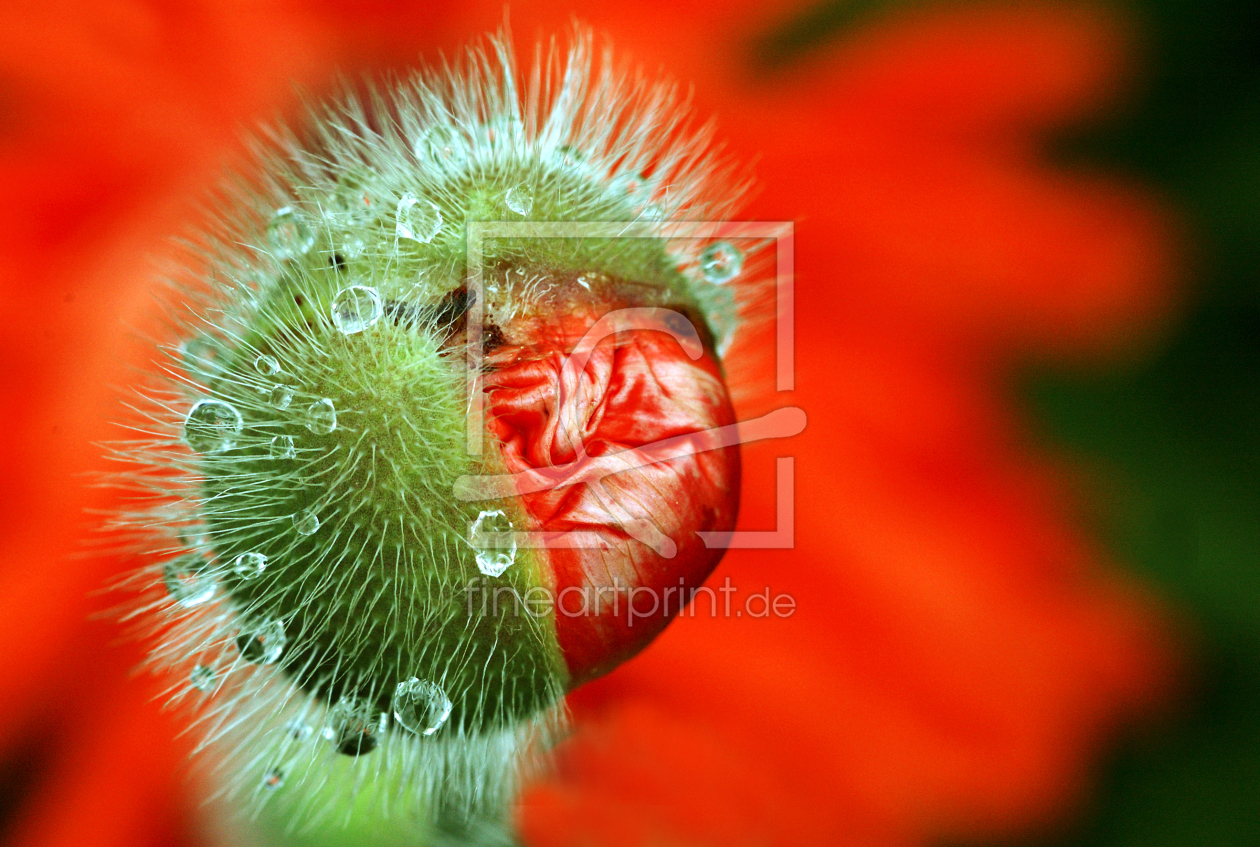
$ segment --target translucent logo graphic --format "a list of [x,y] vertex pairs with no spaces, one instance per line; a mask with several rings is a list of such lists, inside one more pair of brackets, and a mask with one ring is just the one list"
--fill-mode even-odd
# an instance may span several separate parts
[[[499,238],[563,238],[596,239],[636,238],[755,239],[773,242],[775,254],[775,377],[777,393],[794,389],[793,223],[789,222],[535,222],[468,222],[468,253],[467,374],[470,410],[467,440],[469,455],[480,456],[483,451],[484,399],[479,384],[485,352],[485,247],[488,240]],[[580,439],[575,446],[576,456],[566,464],[501,474],[463,476],[457,480],[453,495],[462,501],[485,501],[585,484],[616,525],[631,538],[642,543],[664,558],[675,557],[678,547],[650,518],[630,515],[606,489],[602,480],[620,473],[713,450],[758,441],[789,438],[803,431],[807,417],[800,407],[785,406],[756,418],[716,428],[682,434],[613,453],[590,457]],[[699,331],[684,314],[667,308],[639,307],[614,310],[602,316],[584,335],[563,362],[556,409],[566,409],[568,385],[575,385],[600,341],[629,330],[652,330],[669,334],[693,361],[704,354]],[[776,458],[776,527],[769,531],[696,532],[707,548],[772,549],[792,548],[794,541],[794,457]],[[551,548],[600,548],[608,545],[604,537],[591,531],[543,532],[513,530],[488,533],[478,526],[477,542],[488,549]],[[716,254],[705,260],[716,267],[729,268],[733,258]]]

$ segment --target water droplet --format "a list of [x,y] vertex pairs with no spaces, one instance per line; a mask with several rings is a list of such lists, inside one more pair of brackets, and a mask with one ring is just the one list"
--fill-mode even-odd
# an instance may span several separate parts
[[446,163],[459,161],[465,158],[467,146],[455,128],[448,125],[438,125],[429,130],[415,145],[414,151],[418,159]]
[[481,512],[472,525],[470,532],[470,540],[476,551],[476,562],[481,573],[487,576],[498,577],[514,563],[517,551],[517,545],[514,537],[502,538],[488,538],[486,534],[512,533],[513,526],[503,510],[487,510]]
[[276,663],[282,655],[286,640],[283,624],[278,620],[273,619],[261,622],[241,631],[236,637],[235,642],[243,660],[250,663],[263,665]]
[[270,457],[273,459],[291,459],[297,455],[293,436],[283,435],[273,437],[270,443]]
[[195,404],[185,419],[183,433],[184,440],[194,451],[210,454],[223,452],[233,447],[236,439],[243,427],[242,415],[231,404],[217,400],[202,400]]
[[300,535],[307,536],[313,535],[319,528],[320,524],[319,518],[313,511],[308,509],[292,516],[293,523],[296,530]]
[[523,216],[528,215],[532,210],[534,199],[533,187],[523,183],[508,190],[505,197],[505,202],[509,209]]
[[409,192],[403,195],[398,204],[396,216],[396,233],[398,237],[414,240],[423,243],[429,243],[441,230],[443,220],[440,209],[430,201],[421,199]]
[[212,549],[212,542],[203,523],[198,522],[181,526],[176,529],[177,536],[182,546],[190,550],[199,551]]
[[358,333],[374,325],[383,316],[383,306],[381,298],[376,289],[371,287],[357,285],[341,289],[334,298],[331,309],[331,317],[338,330],[347,335]]
[[212,668],[198,663],[192,670],[190,676],[190,681],[194,688],[207,693],[213,689],[216,681],[216,673]]
[[279,373],[281,369],[278,360],[271,356],[267,355],[261,355],[255,361],[255,368],[257,372],[265,376],[272,376]]
[[452,704],[441,687],[432,682],[413,677],[398,684],[392,699],[392,708],[394,716],[398,723],[411,732],[425,736],[432,735],[442,727],[450,715]]
[[701,271],[708,281],[717,284],[725,283],[739,274],[742,269],[743,256],[739,250],[728,242],[720,241],[709,245],[701,253],[699,259]]
[[374,210],[374,198],[370,188],[373,176],[372,172],[362,169],[353,169],[340,176],[326,210],[326,217],[349,226],[361,225],[370,219]]
[[376,713],[368,701],[344,696],[330,712],[328,728],[325,732],[325,737],[332,742],[339,753],[350,756],[359,756],[370,752],[375,749],[378,743],[377,736],[382,727],[381,716]]
[[315,242],[315,234],[292,207],[284,207],[277,211],[268,225],[267,235],[274,257],[282,260],[298,257],[308,252]]
[[364,239],[351,233],[348,233],[343,235],[339,243],[339,252],[347,259],[355,259],[360,257],[366,252],[367,244]]
[[188,554],[168,561],[163,566],[163,580],[170,595],[180,606],[193,607],[208,602],[214,595],[216,588],[215,580],[209,572],[211,564],[201,554]]
[[285,724],[285,732],[291,738],[298,741],[304,741],[310,738],[313,733],[313,728],[309,725],[298,719],[292,719]]
[[337,425],[336,410],[333,401],[328,398],[324,398],[311,404],[307,409],[305,426],[312,432],[318,434],[328,434],[335,430]]
[[262,784],[263,788],[270,791],[274,791],[280,788],[284,785],[285,775],[282,769],[276,768],[271,768],[266,773],[263,778]]
[[266,568],[267,556],[258,552],[248,552],[237,556],[232,565],[233,572],[243,579],[252,579],[261,575]]
[[294,396],[294,389],[290,386],[282,384],[276,384],[270,392],[269,401],[272,406],[278,409],[284,409],[288,408],[292,401]]
[[211,335],[200,335],[181,344],[181,363],[190,376],[207,383],[219,375],[223,368],[225,348],[221,341]]

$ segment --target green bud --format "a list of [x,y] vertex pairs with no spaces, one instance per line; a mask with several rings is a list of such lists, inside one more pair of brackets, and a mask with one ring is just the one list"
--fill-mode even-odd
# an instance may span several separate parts
[[[366,792],[386,805],[471,816],[503,806],[522,767],[561,723],[561,699],[572,681],[552,614],[520,614],[518,605],[472,601],[470,591],[519,597],[554,583],[540,549],[482,544],[479,533],[523,530],[531,521],[519,497],[477,502],[455,497],[457,479],[506,472],[477,402],[482,355],[502,325],[544,312],[557,291],[580,287],[592,297],[685,310],[721,351],[735,328],[736,302],[728,281],[741,270],[741,251],[725,241],[716,253],[666,225],[722,215],[735,193],[712,203],[715,165],[704,136],[685,133],[671,88],[644,87],[590,74],[589,39],[579,36],[561,77],[518,94],[516,70],[502,40],[472,52],[453,70],[418,77],[362,103],[349,96],[316,114],[300,136],[286,136],[261,156],[267,189],[239,192],[226,203],[223,228],[200,239],[206,250],[179,294],[192,308],[165,382],[150,393],[152,439],[123,446],[122,454],[153,469],[137,477],[151,501],[129,519],[155,530],[162,638],[154,661],[189,675],[179,696],[196,705],[209,739],[225,752],[234,795],[260,799],[289,794],[292,815],[311,820],[357,808]],[[470,264],[470,226],[484,222],[623,223],[634,233],[554,238],[541,229],[485,239]]]

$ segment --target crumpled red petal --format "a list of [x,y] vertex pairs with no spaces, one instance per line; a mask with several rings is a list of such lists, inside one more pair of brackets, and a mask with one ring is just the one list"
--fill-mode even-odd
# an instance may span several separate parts
[[[733,528],[739,500],[739,451],[734,446],[643,464],[586,482],[522,494],[533,530],[555,540],[540,552],[552,577],[548,589],[556,602],[557,636],[575,686],[612,669],[647,645],[681,608],[688,589],[699,585],[719,561],[723,550],[706,548],[697,532],[723,532]],[[690,351],[669,333],[643,328],[608,335],[576,359],[574,350],[610,307],[587,307],[507,326],[508,343],[491,354],[486,382],[492,431],[501,443],[504,462],[509,473],[564,467],[578,476],[598,458],[632,454],[661,442],[731,425],[735,419],[720,370],[711,350]],[[565,546],[560,538],[573,533],[585,536],[580,546]]]

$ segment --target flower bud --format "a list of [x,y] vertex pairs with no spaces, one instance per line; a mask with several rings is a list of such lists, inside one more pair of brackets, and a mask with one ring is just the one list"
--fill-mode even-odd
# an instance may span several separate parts
[[241,792],[258,797],[298,791],[301,815],[319,813],[339,786],[352,793],[373,779],[425,806],[471,813],[509,797],[522,758],[556,722],[564,692],[630,658],[659,632],[721,558],[696,533],[732,529],[738,502],[739,449],[708,434],[734,422],[720,359],[736,325],[735,283],[746,265],[740,244],[695,237],[693,222],[722,216],[736,196],[704,133],[689,133],[671,87],[624,81],[609,58],[592,59],[590,39],[579,35],[565,62],[549,61],[522,92],[505,43],[471,51],[449,71],[420,76],[364,103],[348,96],[262,155],[267,187],[234,195],[181,295],[192,309],[166,383],[151,392],[151,436],[122,450],[151,469],[136,478],[151,495],[148,508],[129,517],[157,532],[162,640],[154,658],[190,674],[179,695],[198,702],[211,738],[222,737]]

